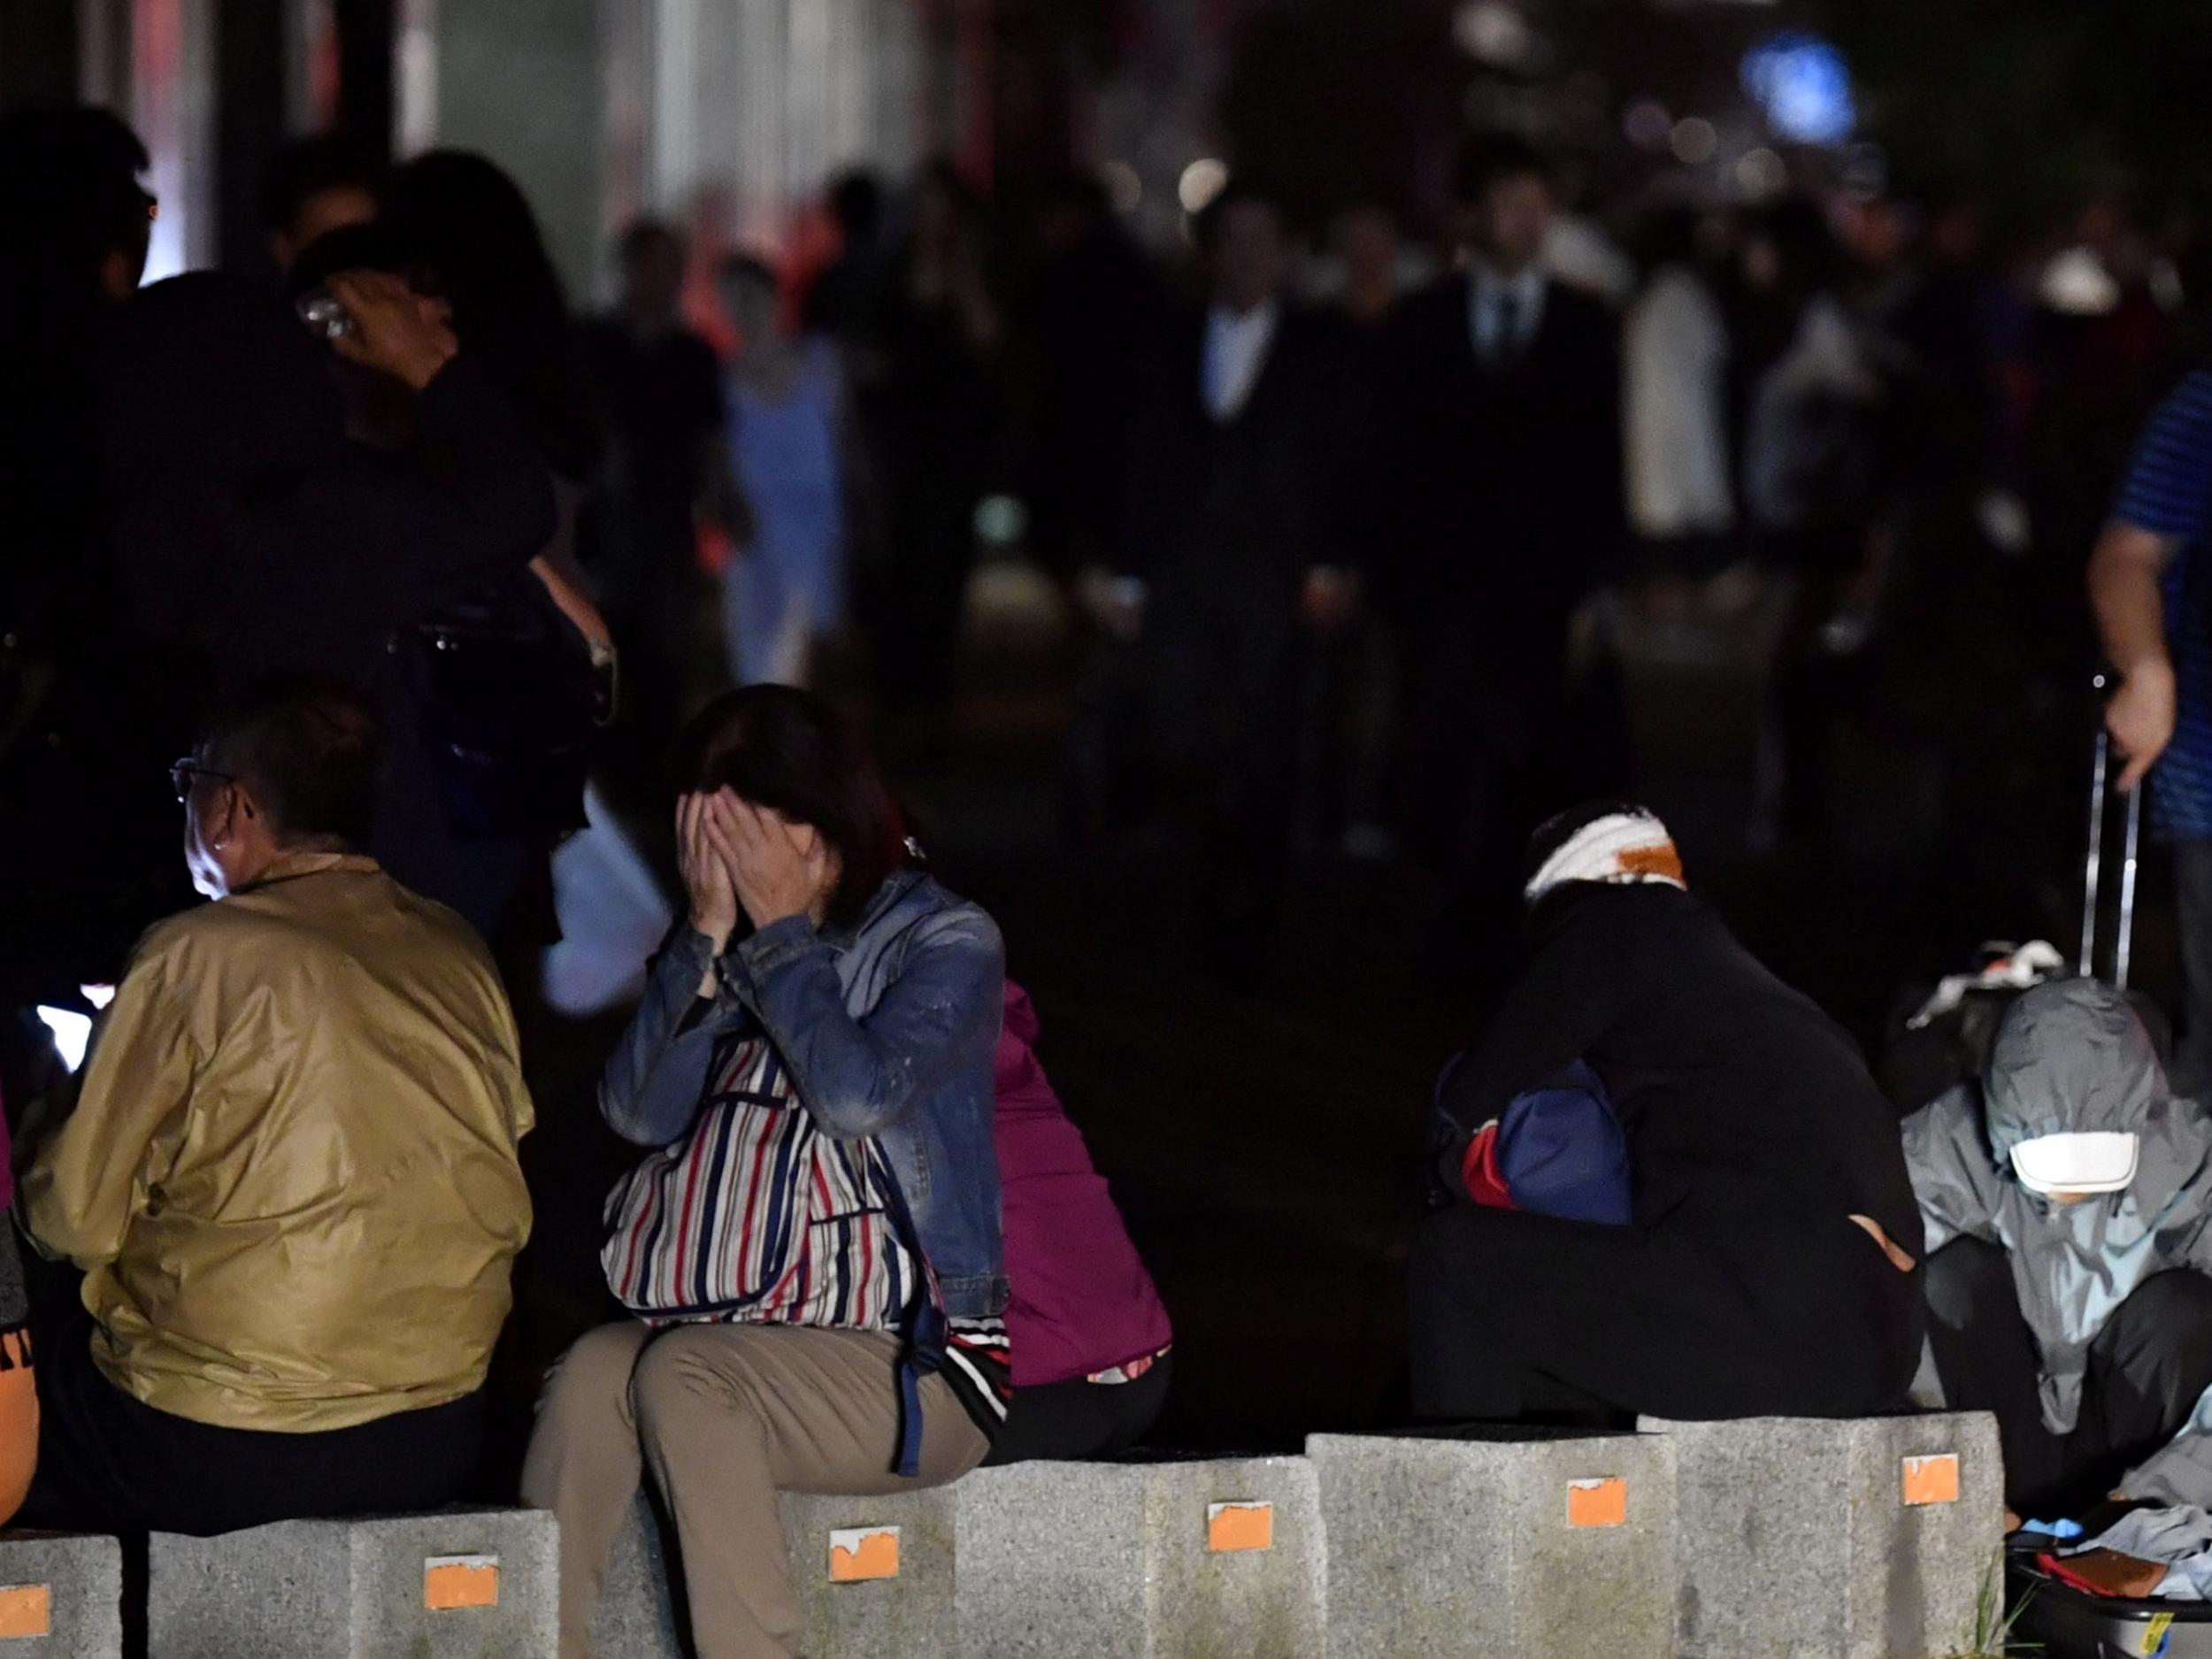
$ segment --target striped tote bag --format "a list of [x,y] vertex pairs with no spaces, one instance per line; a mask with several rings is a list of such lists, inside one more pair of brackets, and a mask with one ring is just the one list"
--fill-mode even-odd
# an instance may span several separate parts
[[921,1279],[918,1264],[902,1242],[883,1196],[891,1190],[882,1153],[873,1141],[840,1141],[820,1133],[798,1099],[775,1048],[756,1031],[727,1038],[718,1050],[699,1113],[685,1136],[646,1157],[608,1196],[603,1267],[612,1293],[634,1313],[654,1325],[707,1320],[794,1324],[829,1328],[895,1329]]

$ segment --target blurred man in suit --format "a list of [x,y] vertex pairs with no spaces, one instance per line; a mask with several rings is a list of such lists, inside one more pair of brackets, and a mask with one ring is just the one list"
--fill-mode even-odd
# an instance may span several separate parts
[[1456,185],[1469,257],[1466,267],[1404,303],[1396,320],[1378,418],[1369,425],[1375,507],[1388,521],[1371,576],[1378,600],[1396,625],[1404,682],[1402,740],[1407,823],[1412,850],[1471,899],[1486,892],[1488,872],[1509,873],[1516,833],[1569,784],[1559,737],[1568,622],[1598,568],[1623,537],[1617,325],[1607,307],[1548,274],[1540,257],[1556,207],[1550,173],[1540,154],[1515,139],[1476,139],[1463,157]]
[[1314,320],[1286,303],[1291,248],[1279,207],[1263,193],[1233,182],[1202,214],[1195,230],[1207,280],[1207,304],[1170,326],[1140,405],[1123,568],[1111,620],[1126,637],[1141,638],[1156,749],[1171,789],[1196,809],[1210,862],[1225,878],[1214,943],[1227,958],[1248,957],[1262,942],[1286,838],[1302,634],[1340,622],[1348,585],[1320,546],[1329,352]]

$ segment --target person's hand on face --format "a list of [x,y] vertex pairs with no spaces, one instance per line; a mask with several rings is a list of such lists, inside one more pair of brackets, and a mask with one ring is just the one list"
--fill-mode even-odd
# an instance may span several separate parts
[[334,274],[325,285],[345,310],[354,326],[335,338],[335,349],[349,360],[394,376],[419,392],[458,353],[458,342],[449,324],[449,311],[442,301],[418,295],[396,276],[382,272],[360,271]]
[[710,810],[718,797],[711,794],[694,793],[679,796],[676,829],[680,868],[690,902],[690,926],[711,941],[716,956],[721,954],[736,926],[739,914],[732,853]]
[[713,832],[730,849],[730,864],[739,902],[756,928],[765,928],[795,916],[806,915],[818,924],[839,873],[838,864],[815,827],[794,824],[772,810],[757,807],[725,788],[713,798],[709,809]]

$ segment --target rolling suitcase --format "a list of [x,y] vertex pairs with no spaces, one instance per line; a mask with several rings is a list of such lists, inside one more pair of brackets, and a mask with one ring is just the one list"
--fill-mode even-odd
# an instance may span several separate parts
[[[1981,947],[1978,969],[1932,987],[1924,982],[1902,995],[1876,1068],[1878,1081],[1901,1115],[1917,1110],[1954,1085],[1982,1074],[2003,1015],[2021,991],[2047,977],[2063,977],[2067,964],[2056,948],[1993,941]],[[2085,978],[2104,972],[2115,987],[2129,990],[2141,834],[2142,790],[2128,795],[2116,812],[2110,794],[2116,769],[2110,737],[2100,722],[2093,750],[2083,879],[2083,906],[2076,971]],[[2152,999],[2132,992],[2130,996],[2163,1060],[2171,1053],[2171,1024]],[[2116,815],[2120,819],[2116,873],[2108,874]],[[2112,938],[2108,960],[2100,947],[2108,909]]]
[[[2101,722],[2096,733],[2090,796],[2084,906],[2078,972],[2085,978],[2096,974],[2101,877],[2110,814],[2108,795],[2114,754],[2109,733]],[[2116,987],[2125,991],[2128,986],[2139,858],[2143,789],[2139,787],[2126,795],[2111,980]]]

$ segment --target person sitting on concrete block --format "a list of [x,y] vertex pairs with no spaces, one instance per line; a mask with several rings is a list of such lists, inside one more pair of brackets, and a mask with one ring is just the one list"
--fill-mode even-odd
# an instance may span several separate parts
[[1924,1226],[1930,1346],[1947,1404],[1994,1412],[2001,1428],[2008,1506],[2022,1516],[2075,1517],[2115,1494],[2212,1508],[2212,1125],[2198,1105],[2171,1096],[2150,1036],[2124,994],[2090,979],[2050,982],[2024,993],[2005,1014],[1982,1082],[1958,1086],[1906,1121],[1904,1142]]
[[1033,1050],[1041,1024],[1026,993],[1010,980],[995,1057],[995,1141],[1002,1183],[1005,1249],[1011,1298],[1007,1313],[1015,1394],[1007,1425],[987,1461],[995,1465],[1032,1460],[1071,1461],[1110,1456],[1138,1444],[1157,1419],[1170,1387],[1171,1326],[1158,1294],[1076,1125],[1071,1121]]
[[[1638,806],[1600,804],[1555,818],[1535,835],[1526,885],[1528,964],[1483,1039],[1455,1064],[1439,1090],[1435,1149],[1459,1189],[1423,1224],[1410,1267],[1412,1378],[1416,1413],[1430,1419],[1603,1418],[1628,1412],[1695,1421],[1765,1415],[1842,1417],[1877,1413],[1904,1402],[1922,1343],[1916,1264],[1895,1241],[1916,1237],[1916,1218],[1892,1111],[1847,1036],[1812,1003],[1765,970],[1685,886],[1678,850],[1659,818]],[[1463,1179],[1469,1147],[1520,1097],[1586,1074],[1578,1098],[1610,1101],[1625,1145],[1630,1203],[1625,1225],[1476,1202]]]
[[20,1508],[27,1495],[35,1468],[39,1417],[24,1265],[13,1219],[14,1181],[10,1137],[5,1118],[0,1116],[0,1527],[4,1527]]
[[298,683],[262,687],[221,718],[172,775],[184,809],[186,862],[209,904],[157,925],[140,944],[96,1038],[74,1110],[35,1157],[24,1182],[26,1223],[36,1243],[85,1271],[81,1311],[40,1347],[41,1463],[26,1519],[89,1530],[211,1534],[288,1518],[433,1509],[460,1495],[479,1462],[488,1359],[511,1303],[511,1266],[531,1226],[517,1143],[534,1124],[509,1005],[486,947],[457,915],[401,887],[359,850],[372,826],[382,742],[373,718],[349,693]]
[[765,1659],[798,1653],[804,1617],[777,1506],[779,1492],[862,1496],[946,1484],[978,1466],[1003,1427],[1010,1393],[998,1167],[992,1149],[993,1066],[1005,974],[996,925],[926,874],[873,754],[825,698],[764,684],[727,695],[699,714],[680,743],[677,837],[690,910],[650,967],[645,995],[602,1076],[601,1114],[619,1135],[650,1152],[609,1196],[608,1285],[636,1317],[584,1336],[552,1374],[524,1470],[523,1496],[558,1517],[562,1548],[561,1659],[588,1659],[601,1586],[647,1469],[674,1521],[700,1659]]

